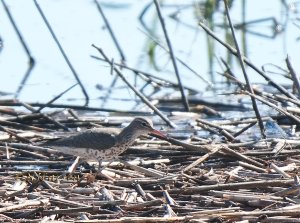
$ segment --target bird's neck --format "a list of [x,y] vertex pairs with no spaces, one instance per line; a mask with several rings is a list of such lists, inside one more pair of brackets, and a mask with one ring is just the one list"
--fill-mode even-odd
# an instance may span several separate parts
[[116,137],[117,137],[117,144],[121,144],[129,146],[134,142],[137,137],[136,133],[129,128],[129,126],[125,127]]

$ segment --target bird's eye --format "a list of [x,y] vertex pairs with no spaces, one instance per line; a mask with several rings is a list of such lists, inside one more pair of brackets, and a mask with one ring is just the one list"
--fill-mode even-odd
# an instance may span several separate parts
[[147,123],[145,122],[140,123],[143,125],[141,126],[147,127]]

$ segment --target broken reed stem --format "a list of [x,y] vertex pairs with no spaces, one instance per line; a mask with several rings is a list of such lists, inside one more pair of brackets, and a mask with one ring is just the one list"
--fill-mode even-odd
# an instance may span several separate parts
[[[254,94],[250,81],[246,72],[246,71],[242,54],[241,52],[236,38],[234,29],[231,21],[227,0],[224,0],[225,9],[229,24],[232,33],[232,37],[233,37],[236,49],[237,56],[240,62],[240,63],[242,70],[247,86],[248,90],[252,93],[250,94]],[[264,132],[264,127],[258,108],[255,98],[251,96],[251,98],[253,109],[256,115],[260,129],[262,137],[265,138],[266,138],[266,136]]]
[[[256,99],[269,106],[273,108],[284,115],[289,117],[295,121],[299,124],[300,124],[300,119],[298,117],[291,114],[287,111],[266,100],[260,96],[253,94],[251,95],[256,98]],[[247,91],[241,91],[244,92],[246,94],[250,95],[251,93]]]
[[49,200],[50,199],[45,199],[41,200],[28,200],[20,204],[12,205],[13,206],[4,207],[0,208],[0,213],[6,212],[19,209],[27,207],[38,206],[43,206],[50,205]]
[[[207,129],[206,125],[207,126],[209,126],[215,128],[219,130],[217,133],[218,134],[220,134],[225,137],[228,141],[232,141],[234,140],[234,136],[230,133],[234,133],[233,130],[228,129],[230,128],[224,128],[219,125],[217,125],[211,122],[206,121],[202,119],[196,119],[197,123],[198,121],[198,125],[200,124],[201,127]],[[210,131],[213,129],[209,128],[208,131]]]
[[13,136],[17,139],[23,142],[30,143],[32,142],[28,139],[18,135],[18,134],[12,131],[11,130],[0,125],[0,131],[1,131],[5,132],[11,136]]
[[182,170],[183,173],[188,171],[196,166],[200,164],[206,160],[212,155],[218,152],[221,148],[222,147],[217,147],[215,148],[210,152],[206,154],[199,158],[195,161],[186,167]]
[[[185,67],[195,75],[203,81],[210,87],[214,86],[213,85],[213,83],[201,76],[198,72],[185,62],[183,60],[176,56],[175,58],[179,63]],[[150,34],[145,32],[142,30],[140,31],[143,33],[153,41],[164,50],[169,53],[170,53],[168,49],[157,39]],[[186,87],[187,86],[183,87],[186,88]]]
[[41,112],[42,108],[43,109],[54,102],[55,101],[62,97],[63,95],[75,87],[78,83],[77,83],[73,85],[58,95],[56,96],[48,102],[42,106],[37,110],[34,112],[37,113]]
[[34,3],[45,24],[47,27],[51,35],[58,47],[64,59],[68,66],[75,78],[80,87],[85,98],[85,102],[84,106],[88,106],[89,102],[89,97],[85,88],[79,77],[79,76],[76,71],[69,59],[63,48],[53,30],[45,15],[43,11],[37,2],[37,0],[34,0]]
[[[24,124],[20,123],[18,123],[23,121],[21,120],[23,119],[17,119],[20,117],[16,118],[19,122],[15,122],[17,121],[15,120],[11,121],[10,119],[10,121],[4,120],[0,120],[0,125],[3,125],[16,128],[17,129],[27,130],[31,130],[39,132],[45,132],[49,131],[48,129]],[[37,116],[36,116],[38,120],[39,117]],[[41,118],[42,116],[40,115]]]
[[171,42],[169,38],[164,20],[161,13],[160,6],[158,0],[154,0],[154,5],[155,3],[157,13],[160,21],[167,44],[169,49],[169,53],[173,64],[174,69],[178,82],[179,87],[180,89],[182,100],[184,107],[187,112],[189,111],[189,107],[187,98],[184,92],[184,90],[179,73],[177,65],[175,56],[173,50]]
[[101,55],[105,58],[106,62],[110,64],[113,68],[113,69],[125,83],[129,86],[142,101],[147,105],[171,127],[174,128],[177,126],[172,122],[161,112],[153,105],[152,105],[150,101],[131,84],[125,77],[119,69],[115,67],[106,55],[101,48],[99,48],[93,44],[91,45],[98,50]]
[[17,99],[22,90],[35,65],[35,60],[32,55],[19,29],[16,24],[12,15],[4,0],[1,0],[2,3],[5,11],[15,31],[28,58],[28,67],[25,73],[23,78],[18,86],[18,88],[14,96]]
[[[242,57],[243,61],[250,67],[264,78],[268,83],[274,87],[283,94],[290,98],[295,100],[298,101],[297,97],[289,92],[283,87],[275,82],[262,71],[253,64],[244,56]],[[211,30],[203,23],[201,22],[197,23],[205,30],[205,32],[230,51],[233,55],[237,56],[237,54],[236,49],[235,49],[228,44],[223,41]]]
[[[127,114],[129,113],[135,115],[141,115],[139,116],[145,115],[149,115],[152,113],[148,112],[139,111],[131,110],[124,110],[110,109],[95,107],[87,107],[78,105],[74,105],[58,104],[52,103],[54,104],[48,104],[47,107],[52,108],[59,108],[80,110],[89,111],[100,111],[116,113],[123,113]],[[24,103],[19,101],[0,101],[0,105],[3,106],[24,106]],[[45,103],[26,103],[26,104],[31,106],[32,107],[40,107],[45,106]],[[36,116],[36,117],[45,115],[43,113],[39,113],[37,114],[32,114],[32,116]],[[26,117],[29,116],[31,115],[26,115]]]
[[126,60],[125,54],[124,53],[114,33],[110,25],[108,20],[105,15],[100,4],[97,0],[94,0],[95,4],[96,4],[97,8],[100,13],[103,20],[107,29],[108,29],[110,35],[119,53],[122,60],[122,62],[123,64]]
[[233,134],[234,138],[238,137],[240,135],[247,130],[253,126],[256,125],[257,121],[254,122],[249,124],[237,132]]
[[[165,86],[164,85],[164,84],[168,86],[169,87],[179,88],[179,86],[178,84],[160,77],[158,77],[154,75],[144,71],[131,67],[127,65],[114,62],[115,67],[116,66],[119,66],[121,69],[126,68],[124,69],[130,70],[137,74],[141,76],[142,79],[147,79],[144,81],[154,81],[155,83],[156,84]],[[190,91],[195,92],[199,92],[195,89],[193,89],[186,86],[184,86],[184,88]],[[106,62],[106,60],[96,56],[91,56],[92,58]],[[161,82],[163,83],[158,83]]]
[[244,182],[232,183],[222,184],[208,185],[204,185],[196,187],[192,187],[180,189],[171,189],[167,191],[171,194],[177,193],[184,194],[195,194],[204,192],[212,190],[235,190],[242,189],[261,188],[288,186],[293,185],[294,181],[294,180],[291,179],[287,180],[279,180],[275,179],[277,180],[264,180],[252,181]]
[[[279,100],[285,101],[289,101],[297,105],[300,105],[298,100],[295,100],[291,98],[287,98],[283,96],[277,95],[272,95],[264,93],[256,89],[256,90],[253,91],[257,94],[253,94],[253,97],[257,96],[257,99],[263,103],[273,108],[283,114],[290,117],[296,121],[297,123],[299,119],[295,116],[288,112],[290,111],[286,110],[285,110],[277,106],[273,103],[266,100],[267,99],[272,101],[279,102]],[[243,89],[245,88],[245,84],[235,78],[234,76],[228,75],[225,73],[224,72],[224,76],[228,77],[229,79],[235,82],[239,85],[241,89]],[[251,93],[245,90],[241,92],[247,92],[247,94],[251,94]],[[275,98],[273,97],[271,96],[275,96]]]
[[2,161],[1,159],[0,164],[1,165],[58,165],[65,166],[70,165],[71,162],[67,161],[56,161],[44,160],[40,161],[36,160],[32,161],[20,161],[10,160]]
[[183,217],[122,217],[113,219],[103,220],[104,219],[100,220],[82,220],[78,222],[83,223],[130,223],[146,223],[144,222],[151,223],[170,223],[175,222],[173,223],[182,222],[188,222],[191,217],[192,216],[187,216]]
[[[70,131],[69,128],[68,128],[64,125],[62,124],[58,121],[53,118],[47,114],[42,113],[38,113],[39,114],[41,114],[43,118],[53,123],[57,126],[67,131]],[[24,102],[20,102],[24,107],[33,113],[37,113],[37,109],[36,111],[31,105],[30,105]]]
[[292,78],[294,84],[296,88],[298,93],[298,97],[300,97],[300,83],[299,76],[295,71],[293,68],[293,67],[290,60],[289,56],[287,56],[286,61],[287,67],[289,71]]

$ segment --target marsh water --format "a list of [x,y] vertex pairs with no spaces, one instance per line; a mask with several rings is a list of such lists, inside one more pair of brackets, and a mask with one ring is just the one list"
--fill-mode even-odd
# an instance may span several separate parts
[[[91,45],[94,44],[103,49],[107,56],[116,63],[120,63],[122,55],[126,65],[149,73],[166,80],[177,83],[173,67],[168,53],[155,42],[167,46],[153,1],[101,1],[83,0],[46,0],[37,2],[65,53],[90,97],[89,106],[116,109],[143,109],[143,106],[137,106],[135,94],[118,78],[112,73],[108,63],[96,59],[90,56],[102,57]],[[1,99],[16,97],[23,101],[44,103],[78,82],[66,62],[33,1],[7,0],[0,7],[0,35],[2,42],[0,54],[0,87],[2,94]],[[231,92],[233,89],[227,89],[226,80],[221,74],[226,69],[220,60],[223,59],[230,65],[233,72],[240,80],[244,80],[237,59],[222,46],[207,35],[198,24],[201,20],[214,31],[219,38],[232,44],[231,33],[224,12],[223,1],[210,1],[161,1],[161,9],[174,51],[175,56],[179,58],[198,74],[194,73],[178,62],[179,73],[184,85],[196,91],[199,98],[213,97],[221,92]],[[300,29],[299,14],[299,4],[295,1],[263,0],[233,1],[229,11],[236,28],[236,34],[242,51],[256,66],[261,67],[276,81],[284,85],[291,83],[287,76],[285,58],[289,55],[296,71],[300,70],[298,61]],[[152,98],[181,96],[179,91],[172,88],[162,87],[157,91],[150,85],[130,71],[121,69],[126,78],[146,95]],[[79,85],[78,85],[57,101],[57,103],[83,105],[85,100]],[[29,64],[29,59],[16,33],[14,26],[9,18],[10,14],[36,64],[26,77]],[[109,23],[122,52],[118,51],[99,11],[99,4]],[[264,79],[247,67],[248,74],[252,83],[265,83]]]

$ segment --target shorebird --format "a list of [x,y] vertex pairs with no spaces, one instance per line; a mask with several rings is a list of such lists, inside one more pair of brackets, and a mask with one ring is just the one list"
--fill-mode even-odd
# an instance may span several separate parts
[[165,138],[167,137],[159,131],[154,129],[153,125],[151,120],[146,118],[137,117],[126,127],[122,130],[114,128],[98,128],[90,129],[80,133],[64,138],[58,139],[54,141],[49,141],[41,145],[55,149],[62,153],[71,155],[78,156],[82,159],[88,161],[94,160],[99,162],[99,170],[102,161],[106,160],[110,161],[115,159],[122,153],[128,149],[139,136],[144,135],[151,133],[154,135],[162,136],[160,137]]

